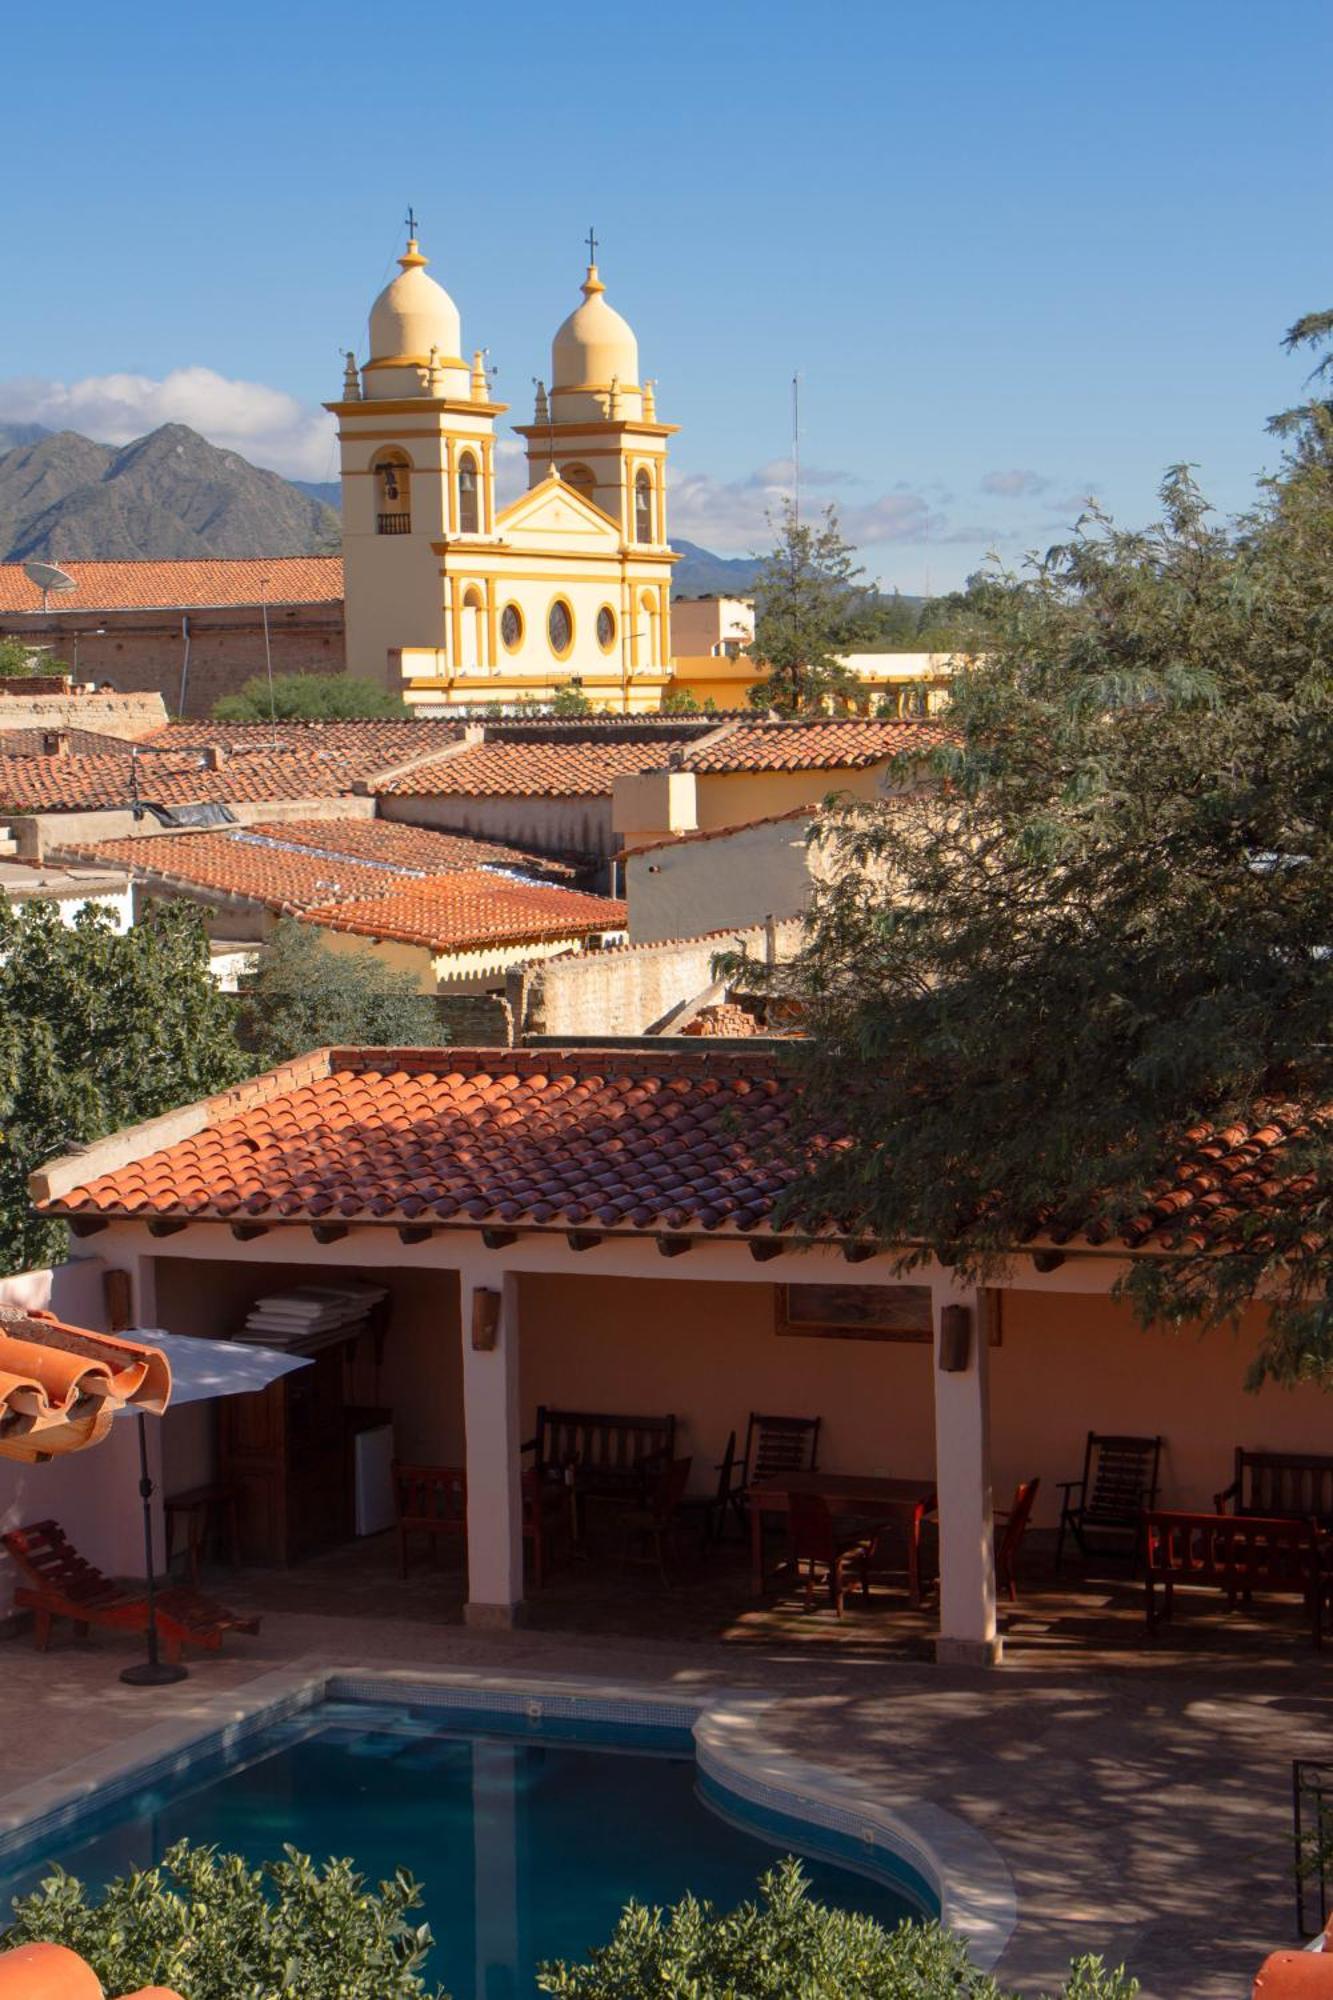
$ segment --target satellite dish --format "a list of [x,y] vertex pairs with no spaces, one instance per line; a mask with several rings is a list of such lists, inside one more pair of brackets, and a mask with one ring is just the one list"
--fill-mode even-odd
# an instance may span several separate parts
[[36,560],[31,560],[23,564],[26,577],[44,592],[69,592],[78,589],[77,581],[61,568],[55,565]]

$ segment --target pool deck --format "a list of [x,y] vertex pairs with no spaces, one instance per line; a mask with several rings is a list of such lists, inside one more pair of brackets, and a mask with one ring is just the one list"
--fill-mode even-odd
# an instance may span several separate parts
[[1057,1990],[1067,1960],[1088,1950],[1127,1964],[1150,1996],[1212,2000],[1244,1994],[1265,1953],[1295,1941],[1290,1874],[1290,1758],[1328,1754],[1332,1657],[1313,1653],[1296,1618],[1218,1620],[1212,1608],[1182,1616],[1171,1638],[1147,1654],[1106,1593],[1069,1591],[1027,1601],[1011,1619],[1006,1663],[990,1672],[938,1668],[921,1659],[920,1622],[757,1613],[699,1635],[681,1593],[642,1595],[649,1633],[540,1629],[480,1634],[457,1624],[456,1586],[444,1575],[411,1588],[393,1617],[377,1602],[384,1579],[342,1570],[343,1613],[332,1610],[316,1564],[288,1575],[211,1580],[231,1601],[263,1606],[263,1631],[195,1664],[186,1683],[150,1692],[123,1687],[116,1675],[136,1647],[108,1633],[78,1645],[65,1634],[45,1657],[21,1636],[0,1653],[6,1752],[0,1810],[12,1793],[159,1724],[209,1717],[218,1699],[279,1668],[396,1668],[643,1684],[694,1696],[745,1688],[771,1698],[764,1727],[784,1751],[870,1783],[887,1804],[925,1800],[960,1816],[992,1841],[1009,1865],[1018,1899],[1018,1925],[996,1971],[1002,1983],[1032,1994]]

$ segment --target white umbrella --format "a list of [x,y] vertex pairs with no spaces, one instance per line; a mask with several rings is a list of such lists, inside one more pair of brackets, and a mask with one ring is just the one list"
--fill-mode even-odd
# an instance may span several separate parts
[[[152,1327],[127,1330],[124,1337],[161,1350],[172,1369],[169,1407],[260,1391],[292,1371],[311,1365],[311,1358],[245,1343],[174,1334]],[[151,1501],[154,1489],[149,1469],[145,1413],[124,1405],[116,1415],[136,1414],[139,1426],[140,1475],[139,1490],[143,1506],[148,1609],[146,1662],[122,1670],[120,1680],[135,1686],[158,1686],[186,1678],[187,1668],[159,1660],[158,1649]]]

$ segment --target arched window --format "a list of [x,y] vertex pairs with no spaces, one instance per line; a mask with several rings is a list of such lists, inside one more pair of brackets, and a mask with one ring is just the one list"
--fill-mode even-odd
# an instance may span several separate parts
[[411,476],[410,462],[402,450],[390,449],[377,454],[372,466],[375,485],[376,525],[378,534],[405,534],[411,531],[410,488]]
[[465,452],[460,459],[458,473],[459,517],[459,533],[474,534],[479,533],[479,488],[477,463],[472,454]]
[[654,540],[653,527],[653,492],[651,476],[646,470],[641,470],[636,474],[634,490],[634,540],[640,543],[650,543]]
[[463,672],[476,671],[483,667],[485,650],[484,631],[484,601],[482,592],[474,585],[466,590],[463,599],[462,636],[462,657],[459,665]]
[[561,467],[561,478],[588,501],[594,501],[595,481],[593,473],[587,466],[579,463],[575,463]]

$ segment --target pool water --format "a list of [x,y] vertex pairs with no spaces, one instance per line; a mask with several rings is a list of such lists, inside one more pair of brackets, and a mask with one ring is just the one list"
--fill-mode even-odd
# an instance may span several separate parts
[[264,1728],[238,1751],[214,1757],[173,1783],[134,1795],[55,1836],[0,1880],[0,1908],[39,1879],[52,1860],[94,1885],[155,1861],[182,1836],[239,1851],[254,1862],[277,1857],[287,1842],[319,1859],[347,1855],[375,1883],[403,1865],[421,1882],[435,1943],[427,1971],[458,2000],[515,2000],[533,1993],[533,1969],[542,1958],[579,1959],[608,1939],[625,1902],[671,1903],[690,1890],[726,1909],[752,1893],[758,1876],[782,1853],[803,1850],[814,1895],[831,1904],[871,1915],[890,1926],[926,1911],[911,1889],[812,1852],[811,1842],[825,1837],[772,1820],[763,1832],[744,1831],[709,1804],[701,1788],[687,1731],[649,1727],[529,1725],[521,1718],[473,1717],[329,1701],[298,1718]]

